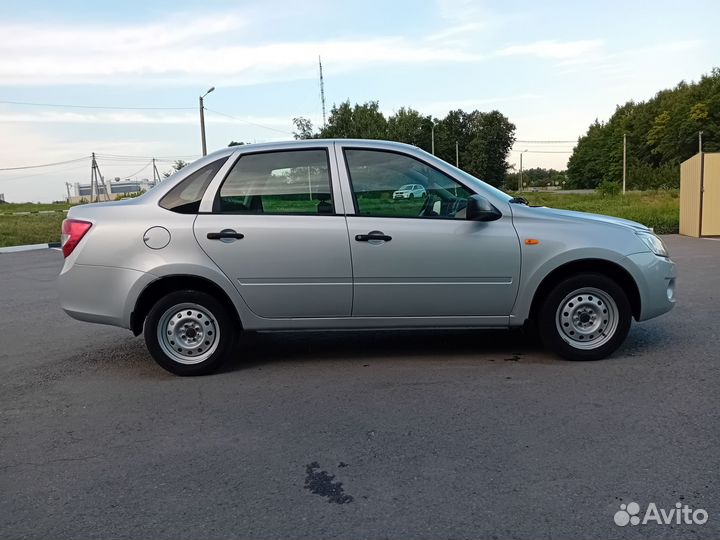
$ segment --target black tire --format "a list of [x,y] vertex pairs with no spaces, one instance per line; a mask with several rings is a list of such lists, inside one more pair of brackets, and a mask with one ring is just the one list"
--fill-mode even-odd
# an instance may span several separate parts
[[408,197],[410,199],[414,199],[415,197],[413,193],[410,193]]
[[[210,294],[194,290],[182,290],[168,294],[156,302],[147,315],[144,326],[144,338],[148,350],[158,364],[171,373],[182,376],[192,376],[209,374],[217,369],[232,353],[239,330],[237,323],[223,304]],[[207,357],[195,363],[184,363],[165,350],[169,348],[169,343],[162,344],[159,335],[161,325],[165,328],[170,328],[169,324],[174,324],[174,315],[169,315],[172,310],[181,311],[188,314],[189,324],[194,324],[196,317],[199,330],[192,329],[193,333],[189,340],[196,340],[195,344],[189,343],[183,355],[186,362],[196,362],[188,356],[194,352]],[[215,349],[209,354],[201,348],[206,342]],[[185,323],[186,319],[182,319],[179,323]],[[212,335],[205,335],[201,332],[206,332]],[[191,330],[186,330],[188,337]],[[201,318],[205,312],[205,319]],[[169,322],[167,327],[164,321]]]
[[[632,311],[630,303],[625,292],[613,279],[600,274],[584,273],[567,278],[556,285],[545,298],[539,310],[537,325],[542,340],[545,346],[565,359],[576,361],[603,359],[613,353],[625,341],[631,325]],[[575,301],[571,294],[583,290],[594,290],[604,294],[609,305],[602,304],[602,298],[592,296],[592,292],[578,295],[577,310],[589,303],[590,310],[597,309],[597,313],[592,312],[586,317],[595,317],[589,321],[578,318],[578,323],[573,322],[577,312],[568,313],[571,309],[560,310],[561,304],[567,309]],[[579,341],[580,333],[574,338],[566,334],[576,329],[575,324],[587,324],[589,328],[595,328],[595,319],[599,328],[591,335],[584,334],[583,338],[595,338],[598,342],[596,347],[587,349],[579,348],[587,345]],[[614,315],[610,325],[603,327],[603,316],[602,312],[606,307]],[[613,301],[615,306],[611,309]]]

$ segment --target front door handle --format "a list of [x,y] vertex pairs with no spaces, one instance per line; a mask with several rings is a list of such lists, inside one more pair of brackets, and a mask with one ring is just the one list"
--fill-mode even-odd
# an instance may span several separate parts
[[392,236],[386,235],[380,231],[372,231],[367,234],[359,234],[355,236],[355,240],[362,242],[379,241],[383,241],[387,242],[392,240]]
[[244,235],[235,231],[231,229],[225,229],[219,232],[211,232],[207,233],[207,239],[212,240],[237,239],[235,240],[243,239]]

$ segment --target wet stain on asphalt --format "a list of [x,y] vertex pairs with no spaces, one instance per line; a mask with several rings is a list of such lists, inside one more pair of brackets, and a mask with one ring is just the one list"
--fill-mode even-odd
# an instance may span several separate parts
[[326,497],[330,503],[343,504],[349,503],[353,501],[353,497],[345,494],[341,482],[334,482],[335,475],[330,474],[325,471],[321,470],[318,462],[312,462],[306,466],[305,489],[310,490],[314,494]]

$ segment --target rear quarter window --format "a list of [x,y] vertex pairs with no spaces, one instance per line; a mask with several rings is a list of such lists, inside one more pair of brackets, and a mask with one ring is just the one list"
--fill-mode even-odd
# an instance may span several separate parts
[[208,186],[217,173],[229,157],[224,157],[208,164],[199,169],[180,182],[174,187],[160,200],[159,205],[163,208],[179,213],[188,214],[194,214],[199,213],[200,203]]

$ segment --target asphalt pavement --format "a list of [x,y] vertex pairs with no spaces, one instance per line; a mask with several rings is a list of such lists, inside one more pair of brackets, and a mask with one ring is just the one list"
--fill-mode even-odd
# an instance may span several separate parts
[[[0,256],[0,538],[146,538],[169,539],[239,538],[416,538],[720,538],[720,241],[669,236],[665,239],[679,268],[677,308],[665,316],[633,326],[625,346],[608,360],[580,363],[562,361],[519,332],[440,331],[422,332],[326,332],[247,335],[242,340],[236,359],[221,373],[201,378],[179,378],[166,373],[151,360],[142,341],[128,331],[73,321],[60,310],[54,284],[63,256],[53,249]],[[706,524],[615,524],[614,515],[629,502],[671,510],[677,503],[708,512]]]

